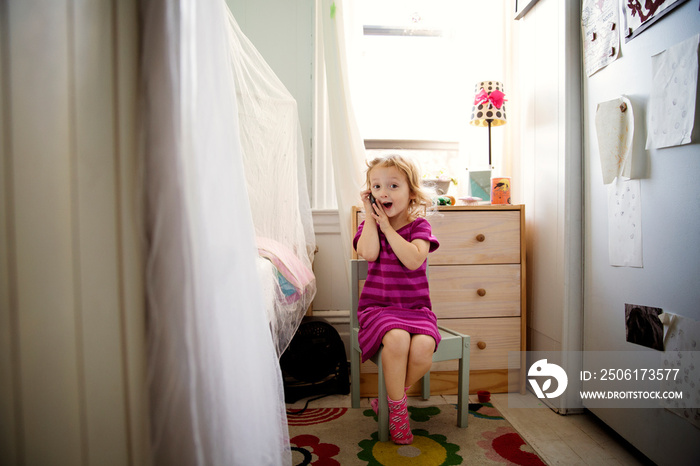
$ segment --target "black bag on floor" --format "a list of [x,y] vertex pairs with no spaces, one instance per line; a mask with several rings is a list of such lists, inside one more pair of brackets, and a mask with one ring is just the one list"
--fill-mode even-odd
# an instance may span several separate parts
[[280,363],[284,382],[285,402],[292,403],[302,398],[318,395],[346,394],[350,392],[348,366],[344,344],[336,329],[324,319],[315,317],[304,317],[295,335],[292,339],[287,349],[280,358]]

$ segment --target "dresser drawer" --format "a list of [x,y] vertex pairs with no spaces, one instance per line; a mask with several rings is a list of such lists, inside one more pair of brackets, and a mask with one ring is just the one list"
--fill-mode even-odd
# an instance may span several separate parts
[[517,264],[485,265],[456,265],[452,266],[434,265],[432,261],[429,271],[430,292],[433,310],[439,318],[486,317],[521,316],[521,266]]
[[[470,336],[470,370],[517,369],[521,366],[516,362],[509,367],[508,353],[512,351],[521,351],[521,319],[517,317],[500,318],[450,319],[439,319],[439,324],[453,330]],[[457,360],[433,363],[431,371],[437,371],[458,370]],[[511,358],[515,361],[520,358]]]
[[434,234],[440,243],[440,248],[429,256],[430,265],[520,263],[521,246],[520,229],[520,211],[442,211],[428,217]]

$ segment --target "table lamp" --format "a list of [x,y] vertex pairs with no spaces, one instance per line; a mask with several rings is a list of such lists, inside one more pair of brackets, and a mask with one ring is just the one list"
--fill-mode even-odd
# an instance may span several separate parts
[[483,127],[488,127],[489,147],[489,169],[492,168],[491,137],[491,126],[500,126],[506,124],[505,94],[503,84],[497,81],[484,81],[479,83],[475,87],[475,98],[470,123],[471,125]]

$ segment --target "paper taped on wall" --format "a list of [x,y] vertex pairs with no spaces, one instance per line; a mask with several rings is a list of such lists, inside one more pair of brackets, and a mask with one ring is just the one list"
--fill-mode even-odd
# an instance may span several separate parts
[[690,143],[694,124],[698,73],[698,45],[700,41],[700,33],[672,47],[652,57],[652,87],[649,102],[646,149],[667,147]]
[[609,184],[617,177],[630,178],[632,162],[632,150],[634,131],[634,114],[632,105],[628,98],[623,96],[612,100],[598,104],[595,118],[596,132],[604,184]]

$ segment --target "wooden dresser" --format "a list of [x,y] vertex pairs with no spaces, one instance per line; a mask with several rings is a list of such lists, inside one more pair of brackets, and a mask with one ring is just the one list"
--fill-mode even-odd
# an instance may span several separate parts
[[[441,325],[471,336],[470,381],[470,394],[480,390],[488,390],[494,393],[525,390],[525,374],[519,371],[524,367],[524,352],[526,348],[525,251],[524,206],[453,206],[441,207],[438,212],[428,217],[441,248],[429,255],[429,277],[432,305]],[[457,364],[455,360],[433,364],[431,372],[431,394],[457,394]],[[361,367],[361,396],[376,396],[376,366],[368,362]],[[364,211],[353,209],[353,232],[364,218]],[[510,358],[508,353],[522,351],[523,358]],[[409,394],[418,393],[418,387],[414,387]]]

